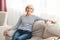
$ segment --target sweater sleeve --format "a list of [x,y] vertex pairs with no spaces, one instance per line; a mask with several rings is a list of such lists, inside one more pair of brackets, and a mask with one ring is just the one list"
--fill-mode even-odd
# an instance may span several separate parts
[[43,18],[38,17],[37,16],[35,21],[37,21],[41,20],[45,22],[46,24],[48,20]]
[[16,25],[15,25],[8,29],[10,30],[14,30],[18,29],[18,28],[20,25],[22,21],[22,17],[20,17]]

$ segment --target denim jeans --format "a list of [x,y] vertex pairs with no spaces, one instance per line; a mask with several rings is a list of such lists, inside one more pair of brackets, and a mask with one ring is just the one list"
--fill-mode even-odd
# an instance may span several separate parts
[[17,30],[14,34],[12,38],[12,40],[26,40],[31,38],[32,36],[32,32],[27,31],[23,30],[19,30],[21,29]]

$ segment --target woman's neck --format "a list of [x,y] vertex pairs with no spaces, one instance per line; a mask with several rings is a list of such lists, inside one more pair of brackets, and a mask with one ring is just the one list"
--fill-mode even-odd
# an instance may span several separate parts
[[33,14],[27,13],[26,12],[26,16],[31,16]]

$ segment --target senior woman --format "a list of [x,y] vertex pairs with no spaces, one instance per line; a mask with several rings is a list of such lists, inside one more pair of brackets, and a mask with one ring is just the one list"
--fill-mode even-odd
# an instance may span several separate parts
[[21,16],[20,17],[16,25],[11,28],[5,30],[4,33],[5,37],[7,35],[8,31],[12,30],[16,30],[16,31],[13,36],[12,40],[26,40],[31,38],[32,36],[33,25],[34,23],[35,22],[39,20],[43,20],[46,24],[47,21],[49,21],[54,24],[56,22],[49,20],[43,19],[34,15],[32,15],[34,11],[34,9],[32,5],[27,5],[25,9],[26,14]]

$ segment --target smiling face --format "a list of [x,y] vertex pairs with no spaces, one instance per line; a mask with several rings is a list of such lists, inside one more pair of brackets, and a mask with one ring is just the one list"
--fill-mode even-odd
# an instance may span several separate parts
[[27,15],[31,15],[33,13],[34,9],[32,5],[28,5],[25,10],[27,13]]

